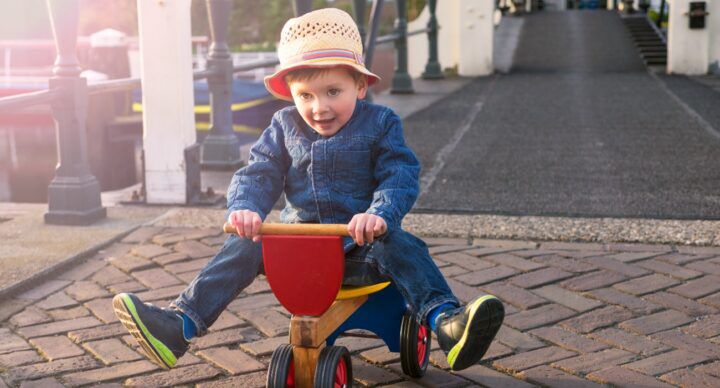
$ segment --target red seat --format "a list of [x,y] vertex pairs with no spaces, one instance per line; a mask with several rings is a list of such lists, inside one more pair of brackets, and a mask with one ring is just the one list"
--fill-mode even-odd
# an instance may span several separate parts
[[264,235],[262,240],[264,267],[268,282],[273,292],[282,305],[293,315],[320,316],[331,306],[337,296],[342,284],[344,267],[344,254],[341,237],[337,236]]

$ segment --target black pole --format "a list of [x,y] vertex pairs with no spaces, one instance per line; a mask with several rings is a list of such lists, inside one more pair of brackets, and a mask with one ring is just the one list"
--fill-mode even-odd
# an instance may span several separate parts
[[309,12],[312,11],[312,0],[294,0],[293,3],[293,8],[295,16],[297,17]]
[[662,25],[665,14],[665,10],[666,2],[665,0],[661,0],[660,8],[659,11],[658,15],[658,19],[656,23],[658,28],[662,30]]
[[363,48],[365,48],[365,43],[364,45],[366,34],[365,24],[366,4],[366,0],[353,0],[353,12],[358,29],[363,45]]

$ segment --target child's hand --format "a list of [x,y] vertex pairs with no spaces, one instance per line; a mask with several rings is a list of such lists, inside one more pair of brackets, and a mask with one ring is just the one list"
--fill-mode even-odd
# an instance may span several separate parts
[[254,242],[258,242],[261,240],[261,236],[259,235],[262,223],[260,216],[255,212],[248,210],[238,210],[231,213],[228,218],[228,222],[235,227],[239,236],[250,239]]
[[360,246],[364,245],[364,242],[372,243],[375,237],[384,234],[387,230],[387,224],[383,218],[373,214],[363,213],[354,215],[348,226],[348,232],[355,242]]

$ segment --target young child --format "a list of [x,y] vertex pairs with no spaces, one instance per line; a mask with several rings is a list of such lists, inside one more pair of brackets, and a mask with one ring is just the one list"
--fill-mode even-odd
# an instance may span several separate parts
[[239,235],[230,235],[222,248],[170,307],[162,309],[142,302],[133,294],[124,293],[114,296],[113,305],[118,318],[140,343],[152,360],[165,368],[171,368],[187,350],[191,337],[204,335],[228,304],[262,272],[260,225],[280,195],[285,192],[286,206],[280,215],[284,223],[347,223],[351,238],[345,241],[347,284],[356,284],[379,279],[391,279],[415,313],[418,320],[432,328],[452,370],[461,370],[478,362],[487,350],[504,319],[503,303],[491,295],[482,296],[462,307],[431,258],[425,243],[401,229],[401,220],[417,199],[419,183],[419,162],[405,143],[400,119],[390,109],[362,101],[369,86],[380,79],[363,65],[361,38],[353,19],[343,11],[331,8],[318,10],[290,20],[284,25],[278,50],[281,69],[264,81],[272,95],[294,102],[295,106],[278,111],[251,151],[249,164],[236,172],[228,190],[228,221],[237,228]]

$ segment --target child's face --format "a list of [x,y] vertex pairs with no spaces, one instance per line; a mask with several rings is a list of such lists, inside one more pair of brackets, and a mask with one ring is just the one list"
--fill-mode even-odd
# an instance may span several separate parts
[[330,137],[336,134],[348,121],[352,116],[357,100],[365,97],[367,86],[366,82],[361,78],[358,82],[343,68],[333,68],[308,80],[290,82],[289,85],[295,105],[306,123],[322,136]]

